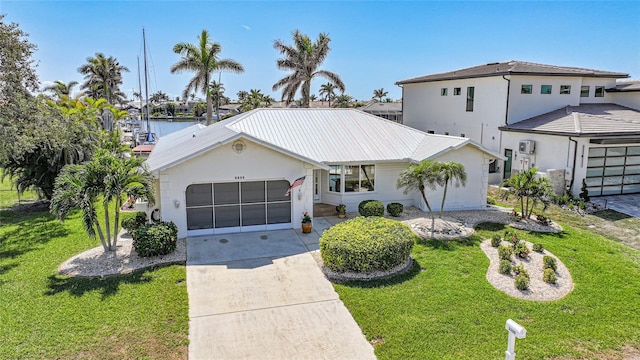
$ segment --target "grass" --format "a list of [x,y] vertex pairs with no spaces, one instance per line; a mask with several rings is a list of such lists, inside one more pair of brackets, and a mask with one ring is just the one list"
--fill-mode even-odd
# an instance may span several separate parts
[[[19,202],[36,200],[38,199],[37,194],[33,191],[26,191],[22,194],[18,194],[18,191],[10,183],[9,178],[5,178],[4,181],[0,181],[0,209],[7,208]],[[2,178],[3,172],[0,168],[0,179]]]
[[[337,292],[368,338],[376,344],[376,355],[381,359],[502,359],[506,349],[507,333],[504,327],[506,319],[511,318],[527,328],[527,338],[517,341],[516,350],[518,359],[546,359],[561,356],[569,358],[599,358],[599,354],[611,350],[618,353],[624,345],[638,347],[640,343],[640,252],[585,230],[568,227],[560,234],[543,234],[520,231],[493,224],[480,224],[477,235],[458,241],[441,242],[431,240],[416,245],[412,254],[417,264],[411,273],[395,279],[370,283],[355,282],[334,286]],[[515,299],[493,288],[484,277],[490,262],[479,247],[478,243],[496,233],[502,235],[505,229],[515,230],[524,240],[542,243],[545,249],[558,256],[570,270],[575,284],[574,290],[564,298],[553,302],[538,302]]]
[[188,343],[188,306],[185,268],[181,266],[170,266],[140,271],[123,276],[90,279],[69,277],[57,275],[57,267],[71,256],[99,245],[99,240],[87,238],[77,213],[62,224],[46,212],[32,213],[20,213],[8,210],[0,210],[0,320],[0,358],[131,359],[186,359]]

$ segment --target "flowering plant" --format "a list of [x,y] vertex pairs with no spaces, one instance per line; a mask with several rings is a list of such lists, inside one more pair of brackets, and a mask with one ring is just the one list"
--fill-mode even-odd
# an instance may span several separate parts
[[312,219],[308,212],[306,210],[303,214],[303,216],[301,222],[304,223],[311,223]]

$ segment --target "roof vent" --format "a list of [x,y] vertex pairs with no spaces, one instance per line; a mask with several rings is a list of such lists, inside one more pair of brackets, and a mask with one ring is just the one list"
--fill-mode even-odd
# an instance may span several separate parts
[[239,140],[238,140],[233,143],[232,147],[235,152],[239,154],[243,152],[246,148],[246,146],[243,141]]
[[489,66],[493,65],[497,65],[500,63],[498,62],[495,62],[491,63],[486,64]]

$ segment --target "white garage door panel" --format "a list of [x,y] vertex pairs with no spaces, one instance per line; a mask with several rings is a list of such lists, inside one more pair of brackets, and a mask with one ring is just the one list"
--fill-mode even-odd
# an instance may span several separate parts
[[591,147],[588,154],[586,178],[585,180],[590,196],[598,196],[640,193],[640,146],[616,146],[614,147]]

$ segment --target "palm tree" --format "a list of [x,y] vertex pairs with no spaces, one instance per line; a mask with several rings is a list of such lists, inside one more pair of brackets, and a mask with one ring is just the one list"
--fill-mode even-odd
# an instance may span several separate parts
[[312,94],[309,96],[309,100],[312,102],[317,100],[317,96],[314,94]]
[[241,73],[245,70],[242,65],[234,60],[230,59],[220,59],[221,45],[211,40],[208,31],[203,29],[200,36],[198,36],[198,43],[194,44],[182,42],[175,45],[173,49],[174,53],[181,55],[181,59],[171,67],[171,73],[181,73],[185,71],[195,72],[195,74],[185,88],[183,94],[185,96],[191,92],[201,90],[206,97],[207,107],[207,125],[212,124],[213,112],[211,93],[209,86],[213,72],[220,71],[230,71],[236,73]]
[[224,96],[224,91],[225,89],[222,83],[216,82],[214,79],[209,86],[209,90],[212,98],[215,102],[216,106],[216,117],[218,122],[220,119],[220,115],[219,108],[222,96],[223,98]]
[[440,163],[438,167],[439,167],[440,177],[439,185],[444,186],[443,194],[439,216],[441,219],[443,211],[449,182],[455,182],[455,186],[458,187],[461,185],[465,187],[466,183],[467,175],[463,165],[459,163],[451,161],[453,162]]
[[543,203],[545,210],[550,202],[553,192],[548,178],[537,176],[538,168],[534,167],[519,172],[510,178],[503,181],[502,186],[508,187],[508,190],[502,193],[502,197],[506,199],[511,194],[517,197],[521,204],[522,218],[529,219],[535,207],[539,202]]
[[351,106],[351,103],[353,99],[352,97],[346,94],[341,94],[334,99],[334,103],[333,107],[338,108],[347,108]]
[[330,82],[327,83],[322,85],[319,91],[319,95],[329,102],[329,107],[331,107],[331,101],[335,96],[335,92],[336,86]]
[[242,103],[246,100],[249,95],[250,94],[246,91],[242,90],[240,91],[238,91],[237,96],[239,102]]
[[403,189],[404,194],[407,194],[411,191],[419,191],[428,210],[432,220],[431,231],[431,237],[434,238],[435,218],[431,207],[426,196],[425,189],[436,190],[436,185],[440,180],[439,167],[437,162],[428,160],[426,160],[416,164],[411,165],[403,171],[402,171],[397,181],[396,186],[399,189]]
[[81,87],[85,92],[85,94],[95,99],[104,98],[111,104],[122,103],[127,96],[118,87],[123,83],[122,76],[122,72],[130,70],[126,67],[120,65],[116,58],[111,56],[107,58],[104,54],[97,52],[94,57],[87,58],[87,63],[79,67],[78,71],[84,75],[85,81]]
[[292,72],[274,84],[272,90],[276,91],[282,88],[282,95],[281,99],[286,101],[287,106],[293,101],[299,88],[301,91],[303,107],[309,107],[309,100],[311,84],[312,79],[316,77],[323,77],[333,82],[340,91],[345,92],[345,87],[342,81],[338,75],[332,72],[325,70],[318,70],[318,67],[323,63],[327,56],[330,49],[329,44],[331,40],[325,33],[320,33],[315,42],[298,30],[294,30],[292,34],[294,46],[284,44],[281,40],[274,41],[274,47],[279,53],[285,56],[277,60],[277,67],[281,70]]
[[380,102],[382,102],[382,99],[388,95],[388,92],[386,91],[382,88],[378,89],[375,89],[373,92],[373,98],[377,99]]
[[42,91],[49,91],[53,92],[56,97],[60,99],[64,96],[70,97],[74,87],[80,84],[76,81],[72,81],[66,84],[62,81],[56,80],[54,84],[44,87]]

